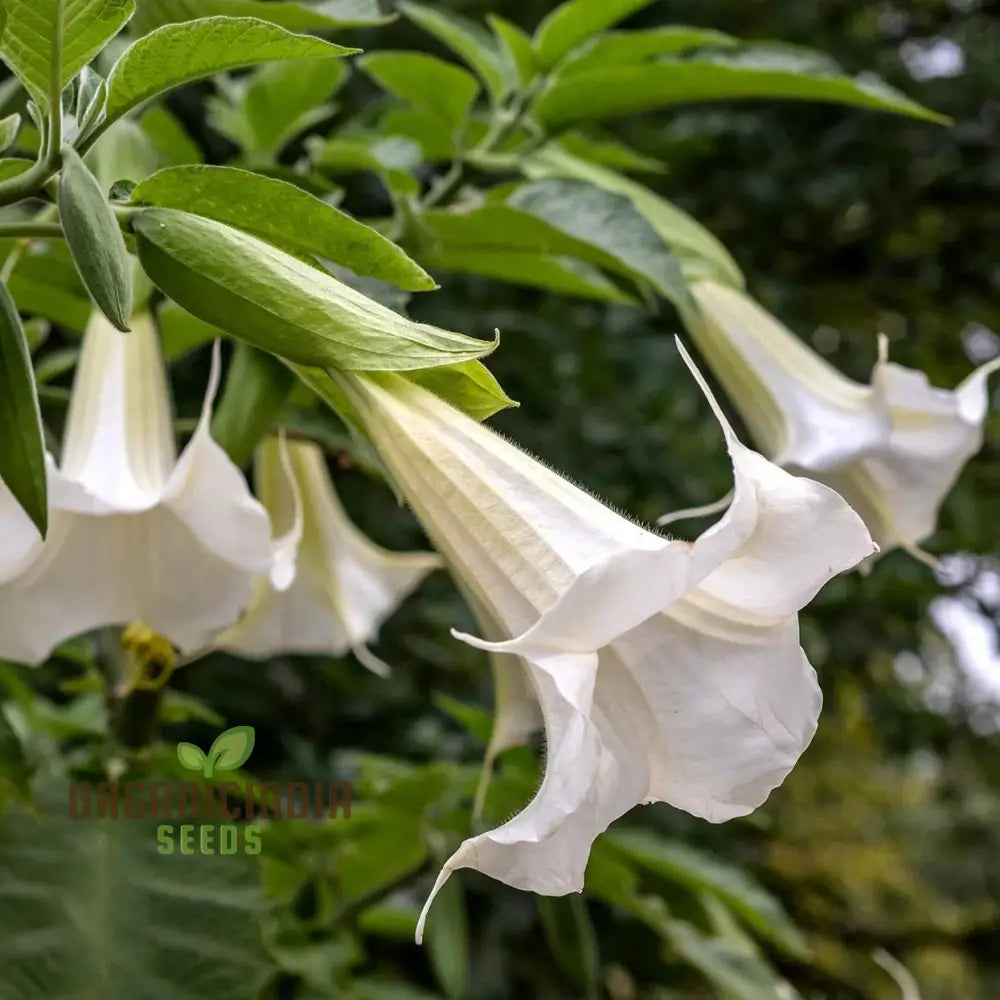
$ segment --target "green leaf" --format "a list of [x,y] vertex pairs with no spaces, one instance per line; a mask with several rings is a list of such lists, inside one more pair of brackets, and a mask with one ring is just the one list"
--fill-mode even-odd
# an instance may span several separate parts
[[0,151],[8,149],[15,141],[21,122],[21,117],[19,113],[14,113],[0,120]]
[[[391,105],[384,110],[378,119],[378,128],[381,133],[410,140],[419,147],[420,159],[425,163],[451,162],[456,155],[456,144],[454,130],[443,117],[431,112],[408,106]],[[466,132],[466,142],[470,141]]]
[[560,68],[560,76],[595,68],[608,68],[612,66],[632,66],[665,56],[677,55],[701,48],[728,48],[741,46],[740,40],[716,30],[684,26],[666,26],[642,31],[613,32],[595,37],[575,52]]
[[469,928],[463,888],[459,878],[452,878],[441,888],[428,915],[425,934],[425,941],[431,964],[440,987],[449,1000],[460,1000],[465,996],[469,970]]
[[228,373],[226,383],[212,420],[212,436],[238,467],[248,466],[258,443],[271,428],[296,382],[293,372],[271,355],[240,342],[235,349]]
[[237,227],[282,248],[290,253],[332,260],[363,276],[375,278],[409,290],[435,289],[436,282],[398,247],[375,230],[291,183],[234,168],[218,166],[193,165],[165,168],[141,183],[132,193],[132,203],[180,209]]
[[0,995],[6,1000],[48,1000],[59,997],[81,1000],[133,1000],[154,995],[177,1000],[207,1000],[254,995],[271,970],[264,957],[259,924],[265,913],[255,858],[240,851],[233,855],[201,854],[197,828],[193,855],[180,853],[180,824],[162,824],[171,835],[172,854],[158,853],[161,844],[156,821],[120,818],[77,820],[68,817],[68,788],[64,785],[42,794],[41,815],[35,816],[15,806],[0,817],[0,874],[4,903],[0,910]]
[[215,221],[170,209],[141,209],[132,221],[139,257],[148,275],[162,290],[193,315],[249,343],[299,364],[336,367],[348,370],[409,370],[475,359],[489,353],[496,345],[407,320],[329,275],[252,236]]
[[493,718],[491,713],[481,706],[467,704],[441,692],[433,696],[434,704],[460,726],[464,730],[485,746],[489,743],[493,726]]
[[116,121],[100,138],[87,155],[86,162],[96,176],[103,191],[110,191],[115,183],[123,180],[138,183],[155,171],[159,164],[159,157],[151,139],[141,126],[133,118]]
[[[549,148],[564,150],[573,157],[586,162],[627,172],[644,173],[663,173],[667,170],[662,162],[639,153],[612,136],[590,134],[579,131],[571,131],[561,135],[557,143],[552,143]],[[573,176],[568,173],[564,176]]]
[[242,17],[258,18],[295,32],[323,32],[382,24],[394,18],[380,14],[377,0],[322,0],[318,3],[294,2],[290,0],[137,0],[137,12],[130,28],[138,34],[145,34],[166,24],[183,22],[211,16]]
[[33,161],[16,157],[0,159],[0,181],[4,181],[23,173],[31,167]]
[[534,45],[542,69],[548,69],[589,38],[649,5],[653,0],[568,0],[546,16],[535,31]]
[[462,58],[480,76],[495,102],[499,102],[510,90],[513,82],[510,77],[510,70],[493,36],[480,24],[427,5],[401,0],[398,8],[408,18]]
[[521,28],[497,14],[488,13],[487,20],[494,33],[501,53],[509,65],[506,73],[522,88],[527,87],[539,73],[531,38]]
[[588,163],[572,153],[561,143],[552,143],[522,161],[522,169],[527,176],[538,179],[557,177],[575,178],[627,197],[638,212],[642,214],[677,257],[686,280],[690,282],[703,278],[710,278],[740,289],[744,284],[742,272],[723,244],[703,226],[684,212],[646,187],[614,171],[593,163]]
[[409,173],[422,163],[422,149],[418,142],[406,137],[371,133],[336,135],[326,140],[312,137],[305,142],[313,166],[336,175],[361,171],[370,171],[378,176],[390,192],[405,195],[418,195],[421,184]]
[[570,64],[564,73],[557,73],[534,107],[536,117],[551,128],[579,121],[607,119],[682,103],[753,98],[771,98],[834,102],[903,114],[941,124],[949,120],[911,100],[871,74],[853,78],[817,66],[815,57],[796,50],[759,46],[709,57],[660,60],[639,65],[593,66],[577,70]]
[[64,146],[58,196],[59,217],[66,239],[82,281],[97,305],[116,328],[128,332],[132,306],[132,267],[122,234],[114,214],[97,180],[71,147]]
[[791,921],[781,904],[741,870],[684,843],[668,839],[650,829],[618,829],[603,836],[606,843],[636,864],[660,876],[699,891],[707,891],[720,899],[758,933],[778,945],[790,955],[801,958],[808,954],[808,949],[800,932]]
[[572,984],[588,998],[600,997],[601,966],[596,934],[583,896],[574,894],[562,897],[537,897],[542,927],[549,949],[559,966]]
[[173,165],[199,163],[204,159],[201,149],[175,117],[164,106],[153,104],[145,111],[138,120],[141,127],[149,138],[158,155],[158,162],[163,165]]
[[196,79],[231,69],[267,62],[297,59],[339,58],[357,52],[317,38],[294,34],[272,24],[253,18],[206,17],[192,22],[166,25],[141,38],[125,51],[114,67],[108,79],[108,103],[103,128],[129,111],[159,94]]
[[508,397],[492,374],[480,361],[467,361],[460,363],[416,370],[405,374],[409,380],[421,385],[480,422],[486,419],[503,409],[519,405]]
[[168,300],[162,303],[157,312],[157,316],[164,356],[166,362],[171,362],[217,338],[225,336],[225,332],[195,317],[175,303]]
[[724,939],[707,936],[689,923],[671,919],[668,926],[668,939],[673,949],[687,962],[696,968],[712,983],[734,1000],[773,1000],[777,997],[787,997],[792,1000],[797,997],[764,960]]
[[47,533],[47,495],[43,431],[29,349],[17,308],[6,286],[0,282],[0,427],[4,428],[0,440],[0,483],[6,486],[43,536]]
[[677,260],[652,226],[628,198],[582,181],[553,178],[517,188],[508,199],[509,205],[536,216],[555,228],[608,254],[614,260],[614,269],[633,277],[647,280],[654,289],[671,301],[682,311],[692,310],[693,306]]
[[444,119],[455,131],[463,126],[479,91],[479,84],[473,76],[459,67],[424,53],[382,51],[358,59],[358,65],[384,89],[396,96]]
[[[34,244],[19,259],[7,284],[10,292],[22,312],[46,318],[67,329],[82,333],[93,309],[92,304],[81,282],[70,252],[64,241]],[[4,257],[8,255],[15,242],[11,241],[4,248]]]
[[273,63],[261,67],[248,77],[228,83],[229,96],[214,98],[209,102],[208,115],[210,124],[242,147],[244,153],[256,159],[273,159],[293,138],[331,115],[334,106],[327,102],[347,78],[348,72],[345,62],[338,60],[299,60]]
[[635,304],[636,299],[619,288],[598,269],[588,264],[570,257],[514,251],[451,249],[438,249],[431,256],[423,255],[426,264],[436,270],[485,276],[513,284],[540,288],[561,294],[607,302]]
[[184,768],[195,771],[201,772],[207,759],[203,751],[197,746],[188,742],[180,742],[177,746],[177,756],[179,761]]
[[7,801],[10,797],[25,803],[30,797],[30,769],[20,740],[4,711],[3,704],[0,701],[0,812],[2,812]]
[[50,68],[54,60],[57,34],[62,37],[61,90],[124,25],[134,11],[134,0],[4,0],[2,10],[4,21],[0,35],[0,55],[24,85],[33,100],[45,111],[49,108]]
[[243,725],[230,728],[218,736],[213,743],[208,754],[209,770],[236,770],[250,758],[255,742],[255,732],[252,726]]

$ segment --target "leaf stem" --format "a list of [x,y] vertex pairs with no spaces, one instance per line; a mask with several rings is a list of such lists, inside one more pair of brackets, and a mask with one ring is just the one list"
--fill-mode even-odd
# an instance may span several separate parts
[[44,152],[27,171],[0,184],[0,207],[16,203],[39,192],[59,169],[62,140],[62,67],[64,32],[64,14],[65,0],[59,0],[57,6],[49,69],[48,118],[48,127],[46,131]]
[[48,238],[63,239],[64,235],[61,225],[57,223],[26,221],[15,223],[0,223],[0,239],[11,238]]

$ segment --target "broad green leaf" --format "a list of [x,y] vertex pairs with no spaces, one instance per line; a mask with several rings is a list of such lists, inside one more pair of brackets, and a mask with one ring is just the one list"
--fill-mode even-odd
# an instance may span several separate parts
[[562,897],[537,897],[542,927],[549,949],[559,966],[572,984],[587,998],[596,998],[600,996],[601,965],[596,934],[588,912],[585,900],[581,895],[573,894]]
[[0,813],[2,813],[8,800],[13,798],[23,802],[30,798],[30,770],[21,741],[4,711],[3,703],[0,701]]
[[68,347],[49,352],[35,362],[35,380],[39,387],[51,382],[73,371],[79,360],[79,348],[73,347]]
[[108,103],[103,128],[129,111],[159,94],[193,80],[231,69],[267,62],[300,59],[319,59],[343,57],[359,50],[346,48],[312,37],[294,34],[267,22],[251,18],[207,17],[187,23],[168,24],[137,40],[118,60],[108,79]]
[[688,963],[695,967],[712,983],[734,1000],[774,1000],[778,996],[795,1000],[798,994],[788,991],[787,986],[770,966],[759,956],[742,949],[725,939],[707,936],[691,924],[680,920],[670,920],[667,937],[674,951]]
[[615,830],[604,837],[607,844],[639,866],[660,876],[698,891],[706,891],[718,897],[758,933],[783,948],[787,953],[800,958],[809,953],[804,939],[779,902],[742,871],[686,844],[669,839],[653,831],[637,828]]
[[393,19],[380,13],[378,0],[321,0],[317,2],[294,2],[290,0],[137,0],[137,11],[131,27],[136,34],[145,34],[166,24],[183,22],[211,16],[250,17],[262,19],[294,32],[322,32],[381,24]]
[[132,119],[123,119],[114,123],[100,138],[87,155],[86,162],[96,176],[103,191],[110,191],[118,181],[140,182],[155,171],[159,164],[159,157],[153,142],[138,122]]
[[423,369],[405,373],[405,377],[429,390],[475,419],[481,421],[506,408],[519,405],[508,397],[490,371],[479,361],[469,361],[456,364]]
[[445,996],[452,1000],[462,1000],[466,993],[470,959],[469,950],[469,927],[464,892],[460,879],[452,878],[440,890],[428,915],[424,940],[435,976]]
[[252,236],[215,221],[170,209],[141,209],[132,220],[140,261],[152,281],[181,306],[202,320],[254,345],[299,364],[336,367],[348,370],[410,370],[471,360],[489,353],[496,345],[407,320],[329,275]]
[[497,14],[489,13],[487,20],[496,37],[501,53],[509,64],[508,72],[521,88],[526,88],[539,73],[531,38],[521,28]]
[[429,5],[400,0],[399,9],[407,18],[432,35],[462,58],[482,79],[494,101],[499,102],[511,89],[510,67],[505,64],[505,59],[493,36],[480,24]]
[[373,229],[322,200],[287,182],[231,167],[196,165],[166,168],[147,179],[133,191],[131,202],[185,210],[239,228],[295,254],[329,259],[361,275],[391,283],[408,290],[427,290],[437,287],[433,279],[400,248]]
[[0,429],[0,481],[10,492],[43,536],[47,533],[48,517],[44,438],[30,353],[17,308],[6,285],[0,283]]
[[385,135],[373,132],[336,135],[325,140],[314,137],[307,138],[306,145],[312,165],[317,169],[336,175],[369,170],[381,179],[390,193],[397,193],[405,196],[418,195],[421,184],[409,173],[422,163],[422,151],[418,142],[403,136]]
[[[8,287],[20,311],[47,319],[78,334],[83,332],[93,307],[80,279],[67,246],[64,241],[51,241],[47,243],[33,243],[27,251],[21,254],[8,283]],[[5,258],[11,251],[15,241],[11,241],[3,247]]]
[[331,115],[333,106],[327,102],[347,78],[348,72],[345,62],[337,60],[299,60],[263,65],[250,76],[229,83],[230,95],[213,98],[209,105],[208,122],[239,145],[247,156],[273,159],[293,138]]
[[382,51],[358,59],[358,65],[384,89],[396,96],[442,118],[456,131],[464,124],[479,91],[479,84],[472,75],[459,67],[424,53]]
[[23,173],[31,167],[33,161],[16,157],[0,159],[0,181],[4,181],[19,175]]
[[225,336],[225,332],[201,320],[187,312],[174,302],[167,300],[160,305],[157,315],[165,361],[170,362],[220,337]]
[[681,311],[692,309],[690,297],[677,260],[654,228],[627,197],[582,181],[554,178],[519,187],[508,199],[508,204],[537,217],[560,231],[600,249],[614,260],[616,271],[648,281],[655,290],[668,299]]
[[218,736],[213,743],[207,755],[209,766],[206,770],[206,777],[211,777],[212,770],[235,770],[244,764],[251,755],[255,741],[255,732],[253,727],[244,725],[230,728]]
[[564,150],[572,156],[580,160],[626,172],[647,173],[663,173],[667,170],[664,163],[639,153],[615,138],[607,135],[597,135],[576,131],[570,131],[561,135],[556,143],[552,143],[549,148]]
[[433,696],[434,704],[464,730],[485,746],[489,743],[493,725],[493,718],[491,713],[483,707],[462,702],[444,693],[438,693]]
[[90,60],[124,25],[134,11],[134,0],[5,0],[2,6],[3,24],[0,33],[0,55],[22,82],[33,100],[45,111],[49,108],[50,68],[53,62],[58,31],[62,38],[62,53],[60,78],[61,88],[65,87]]
[[456,153],[455,132],[445,119],[439,115],[415,107],[391,105],[378,117],[378,128],[381,133],[411,141],[419,147],[420,159],[425,163],[452,162]]
[[132,266],[119,225],[97,180],[72,147],[64,147],[58,194],[59,217],[69,247],[83,283],[99,308],[117,329],[128,332],[132,309]]
[[559,177],[574,178],[625,196],[648,221],[677,257],[686,280],[692,281],[708,277],[741,289],[744,284],[742,273],[724,245],[703,226],[684,212],[646,187],[614,171],[593,163],[586,162],[560,143],[552,143],[523,160],[522,168],[527,176],[537,179]]
[[948,119],[916,103],[875,76],[865,74],[852,78],[818,66],[814,56],[793,49],[759,46],[708,57],[694,57],[687,59],[664,59],[637,65],[593,66],[577,71],[570,65],[564,74],[557,73],[534,106],[534,114],[551,129],[577,121],[598,120],[645,112],[660,107],[692,102],[757,98],[826,101],[903,114],[942,124]]
[[534,44],[539,62],[543,69],[548,69],[589,38],[649,5],[653,0],[567,0],[545,17],[536,30]]
[[15,806],[0,816],[0,956],[2,1000],[51,1000],[56,997],[78,1000],[134,1000],[155,995],[173,1000],[203,1000],[254,995],[271,970],[264,956],[259,924],[265,913],[255,858],[241,851],[231,855],[201,853],[197,828],[193,854],[180,853],[180,824],[165,824],[162,838],[153,819],[71,819],[68,814],[68,788],[64,785],[44,795],[41,815],[35,816]]
[[14,113],[0,120],[0,151],[8,149],[14,142],[21,124],[21,117],[19,113]]
[[286,366],[272,356],[245,343],[238,343],[235,348],[224,389],[214,412],[212,423],[212,436],[238,467],[248,466],[258,442],[267,434],[295,384],[295,376]]
[[166,166],[203,162],[204,157],[202,150],[187,132],[176,117],[162,105],[154,104],[145,111],[138,120],[141,127],[149,138],[158,155],[159,164]]
[[424,262],[434,270],[485,276],[510,283],[598,301],[634,304],[637,300],[621,289],[596,267],[571,257],[509,250],[439,249],[421,255]]
[[207,758],[203,751],[197,746],[188,742],[180,742],[177,746],[177,756],[179,761],[184,768],[195,771],[201,772]]
[[561,77],[586,70],[616,66],[633,66],[666,56],[674,56],[700,48],[729,48],[741,46],[740,40],[716,30],[684,26],[666,26],[641,31],[613,32],[597,36],[572,54],[561,66],[559,72]]

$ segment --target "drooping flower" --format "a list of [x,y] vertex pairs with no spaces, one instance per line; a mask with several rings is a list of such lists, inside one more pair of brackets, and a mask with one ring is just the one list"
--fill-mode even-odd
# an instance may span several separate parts
[[933,387],[923,373],[888,362],[885,338],[880,338],[879,356],[869,385],[847,379],[743,292],[711,281],[699,281],[691,286],[702,316],[691,322],[691,334],[766,455],[787,470],[811,476],[839,491],[861,514],[883,552],[900,546],[925,559],[917,546],[935,531],[938,510],[968,459],[981,448],[988,405],[987,377],[1000,366],[998,359],[972,372],[954,391]]
[[267,439],[259,446],[255,458],[255,491],[270,514],[274,528],[283,533],[271,574],[256,581],[253,599],[245,615],[216,640],[215,646],[251,658],[264,658],[280,653],[310,653],[340,656],[350,651],[374,671],[384,674],[388,668],[365,647],[375,636],[380,626],[432,570],[442,567],[442,559],[433,553],[388,551],[375,544],[350,521],[337,496],[320,448],[316,444]]
[[835,492],[820,484],[791,476],[740,444],[718,410],[734,468],[735,494],[727,514],[693,543],[663,538],[621,516],[498,436],[409,381],[390,375],[337,375],[364,422],[384,462],[466,592],[500,633],[499,642],[458,635],[477,647],[518,657],[525,664],[543,717],[548,746],[544,779],[534,799],[508,823],[465,841],[443,867],[435,892],[454,869],[472,867],[515,887],[556,896],[580,889],[591,843],[611,822],[636,804],[662,800],[715,822],[746,814],[760,805],[791,769],[813,735],[822,701],[814,673],[798,644],[797,612],[831,576],[869,555],[875,547],[861,520]]
[[185,651],[201,648],[238,615],[248,601],[253,575],[266,571],[270,562],[270,530],[266,511],[251,495],[242,475],[210,436],[211,406],[218,383],[220,357],[216,346],[207,394],[197,429],[178,460],[176,456],[165,369],[151,315],[135,315],[130,334],[121,334],[95,312],[85,333],[68,415],[61,463],[48,458],[49,534],[43,542],[31,526],[8,518],[0,495],[0,527],[5,551],[20,550],[17,566],[0,582],[0,657],[30,663],[42,661],[62,640],[96,627],[141,621]]

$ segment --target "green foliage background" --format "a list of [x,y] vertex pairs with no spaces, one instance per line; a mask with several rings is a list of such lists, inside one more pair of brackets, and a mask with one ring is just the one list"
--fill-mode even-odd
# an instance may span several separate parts
[[[943,512],[933,552],[978,554],[946,581],[899,552],[880,561],[872,574],[837,578],[802,616],[804,644],[821,678],[827,701],[816,740],[783,787],[753,817],[715,828],[657,804],[616,825],[655,831],[654,848],[606,837],[596,849],[584,900],[543,901],[465,872],[435,907],[428,947],[412,945],[413,919],[440,861],[467,829],[486,717],[461,725],[451,699],[485,709],[492,699],[486,658],[448,638],[448,627],[472,624],[448,579],[438,574],[385,627],[377,651],[397,669],[385,683],[351,660],[280,658],[254,665],[217,654],[177,673],[164,709],[162,741],[130,765],[138,776],[163,772],[179,739],[205,746],[228,724],[256,727],[252,774],[268,780],[353,779],[357,806],[349,822],[273,825],[260,858],[176,859],[168,868],[142,850],[132,824],[43,838],[61,867],[41,863],[19,805],[0,817],[0,944],[3,1000],[57,995],[43,969],[58,966],[67,995],[158,997],[159,963],[188,963],[185,997],[267,996],[396,999],[608,996],[610,1000],[786,997],[765,970],[777,970],[803,997],[888,1000],[900,991],[870,957],[885,948],[916,974],[924,1000],[987,1000],[1000,995],[996,942],[1000,926],[1000,792],[995,707],[973,704],[948,646],[928,618],[929,606],[999,560],[1000,418],[993,408],[983,450],[969,465]],[[850,375],[862,378],[874,361],[876,332],[889,333],[894,358],[950,388],[969,371],[975,328],[1000,329],[996,259],[1000,21],[987,1],[857,4],[846,0],[668,0],[631,19],[629,26],[686,22],[760,40],[776,38],[828,51],[852,72],[869,69],[955,121],[951,128],[841,107],[753,102],[686,107],[617,121],[611,130],[664,168],[643,180],[697,217],[733,250],[756,297]],[[648,521],[672,508],[710,502],[728,488],[729,468],[718,428],[674,351],[675,313],[576,300],[480,278],[443,275],[442,290],[410,299],[411,316],[482,338],[499,328],[503,341],[488,365],[520,407],[497,415],[493,425],[610,502]],[[20,722],[38,787],[62,758],[83,774],[106,766],[109,747],[93,651],[77,642],[40,671],[0,666],[0,690]],[[423,544],[415,522],[332,441],[338,485],[356,521],[376,540],[399,549]],[[215,88],[199,83],[174,93],[166,104],[210,162],[227,162],[237,151],[209,121]],[[966,72],[954,78],[914,83],[899,56],[902,43],[941,36],[963,47]],[[89,928],[87,939],[59,934],[49,890],[89,913],[110,885],[133,920]],[[520,750],[505,754],[489,807],[498,820],[510,815],[535,787],[536,755]],[[443,49],[402,20],[334,37],[366,49]],[[204,350],[180,356],[171,370],[180,413],[196,413],[205,371]],[[361,219],[383,215],[389,208],[382,183],[365,173],[344,178],[346,208]],[[551,4],[498,2],[437,4],[480,19],[492,11],[530,30]],[[317,129],[364,112],[378,92],[357,73]],[[21,764],[0,727],[1,793],[14,798]],[[47,886],[27,908],[14,885]],[[53,382],[47,405],[57,405],[66,376]],[[297,141],[281,157],[289,165],[305,152]],[[903,681],[893,667],[901,653],[910,668]]]

